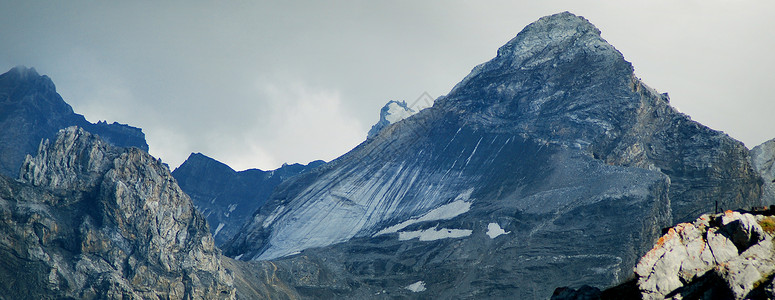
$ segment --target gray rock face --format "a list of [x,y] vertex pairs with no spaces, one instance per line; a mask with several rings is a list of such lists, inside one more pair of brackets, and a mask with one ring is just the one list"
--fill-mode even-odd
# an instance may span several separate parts
[[763,204],[770,205],[775,204],[775,139],[766,142],[753,148],[750,152],[752,164],[763,180],[763,189],[762,200]]
[[301,281],[291,278],[288,284],[312,296],[321,292],[352,298],[379,293],[402,296],[444,295],[457,298],[512,297],[523,298],[548,297],[556,286],[610,286],[626,279],[638,258],[650,248],[664,226],[713,210],[716,198],[724,209],[758,205],[761,181],[750,165],[747,149],[739,142],[695,122],[670,107],[667,96],[650,89],[633,76],[633,69],[589,21],[566,12],[537,20],[499,50],[496,58],[476,68],[447,95],[436,100],[435,105],[389,127],[338,159],[278,186],[275,192],[233,240],[223,246],[227,255],[244,260],[272,260],[273,265],[295,269],[305,261],[314,261],[316,273],[337,279],[335,284],[322,280]]
[[0,294],[11,299],[57,299],[64,298],[97,299],[234,299],[236,295],[232,275],[221,264],[219,251],[214,245],[204,217],[195,210],[189,199],[177,185],[166,166],[140,149],[114,147],[80,128],[71,127],[61,131],[55,141],[45,141],[35,157],[28,156],[24,163],[19,183],[0,176],[0,260]]
[[305,172],[323,164],[323,161],[314,161],[306,165],[297,164],[285,165],[275,170],[267,171],[256,169],[251,169],[238,172],[224,164],[199,153],[193,153],[183,164],[172,172],[182,190],[190,196],[195,206],[208,220],[216,245],[220,245],[233,237],[241,227],[266,200],[277,185],[294,176]]
[[729,211],[716,215],[704,215],[692,223],[681,223],[670,229],[668,233],[659,239],[655,247],[640,260],[635,270],[638,280],[638,287],[644,299],[718,299],[723,298],[748,299],[760,289],[771,284],[775,270],[775,249],[773,249],[773,232],[775,228],[775,218],[770,216],[756,215]]
[[99,122],[95,124],[90,123],[81,115],[74,113],[72,108],[66,103],[56,91],[54,84],[48,76],[41,76],[33,68],[16,67],[0,76],[0,136],[4,137],[0,141],[0,173],[10,177],[16,177],[19,173],[19,168],[27,154],[35,154],[42,139],[54,139],[59,129],[71,126],[78,126],[98,135],[104,140],[111,144],[123,147],[137,147],[147,152],[148,148],[143,132],[138,128],[116,123]]

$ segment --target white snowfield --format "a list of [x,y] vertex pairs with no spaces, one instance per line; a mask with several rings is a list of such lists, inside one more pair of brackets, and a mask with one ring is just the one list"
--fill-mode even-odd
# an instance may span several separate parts
[[403,107],[396,102],[392,101],[388,103],[388,111],[386,115],[385,114],[385,118],[391,125],[397,122],[407,118],[412,115],[416,113],[417,111],[411,108]]
[[415,293],[425,291],[426,289],[424,281],[418,281],[405,287],[405,289],[407,289]]
[[471,203],[460,199],[464,199],[468,200],[473,191],[473,187],[460,195],[452,202],[438,207],[432,210],[418,218],[413,218],[392,226],[385,228],[373,235],[376,236],[390,233],[394,233],[410,225],[422,222],[440,220],[445,220],[453,218],[470,210]]
[[[345,170],[341,169],[328,174],[332,178],[359,178],[355,180],[340,182],[334,187],[327,185],[328,180],[319,180],[300,193],[298,198],[303,200],[290,202],[273,210],[261,225],[272,229],[265,252],[251,259],[258,260],[266,260],[289,255],[295,252],[314,247],[322,247],[349,240],[354,237],[374,236],[377,231],[381,234],[394,233],[414,223],[432,220],[449,219],[468,211],[471,206],[470,196],[474,189],[460,190],[460,184],[453,186],[442,184],[429,184],[427,178],[441,174],[423,174],[422,168],[412,168],[411,163],[404,162],[397,164],[386,164],[375,169]],[[401,201],[412,191],[411,205]],[[345,176],[342,172],[351,173]]]
[[507,232],[503,229],[502,229],[498,223],[489,223],[488,226],[486,234],[492,239],[494,239],[499,236],[502,235],[508,234],[511,232]]
[[417,238],[421,241],[430,241],[448,238],[457,238],[470,236],[472,234],[472,230],[462,229],[450,229],[444,228],[438,229],[435,227],[427,229],[416,231],[399,232],[399,240],[403,241],[412,239]]

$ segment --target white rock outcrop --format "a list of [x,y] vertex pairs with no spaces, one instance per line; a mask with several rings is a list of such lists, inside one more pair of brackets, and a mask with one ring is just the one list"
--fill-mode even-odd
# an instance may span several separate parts
[[[638,286],[644,299],[673,299],[692,298],[705,293],[713,294],[727,293],[736,299],[745,299],[753,289],[766,282],[775,272],[775,253],[772,242],[775,217],[756,215],[732,211],[716,215],[704,215],[692,223],[681,223],[669,229],[667,233],[660,238],[653,249],[643,256],[635,268],[635,272],[638,277]],[[727,287],[720,287],[719,281],[725,283]],[[709,285],[712,280],[719,280]]]

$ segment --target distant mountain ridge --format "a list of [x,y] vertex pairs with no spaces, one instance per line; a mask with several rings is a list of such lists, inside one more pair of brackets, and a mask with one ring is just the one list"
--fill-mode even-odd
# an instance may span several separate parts
[[148,152],[148,146],[145,140],[145,136],[141,129],[117,123],[108,124],[107,122],[90,123],[81,115],[74,112],[71,106],[67,104],[57,92],[54,84],[47,75],[39,75],[35,69],[21,66],[17,66],[0,76],[0,136],[4,136],[0,141],[0,173],[15,178],[19,173],[19,167],[27,154],[34,154],[43,139],[53,139],[59,130],[71,126],[78,126],[88,131],[99,135],[107,142],[122,147],[136,147]]
[[267,171],[252,169],[237,172],[225,164],[199,153],[192,153],[187,160],[172,172],[181,188],[190,196],[196,208],[205,215],[209,223],[216,245],[220,245],[232,238],[253,213],[263,204],[277,185],[294,176],[308,171],[325,163],[321,160],[311,162],[307,165],[297,164],[285,165],[275,170]]

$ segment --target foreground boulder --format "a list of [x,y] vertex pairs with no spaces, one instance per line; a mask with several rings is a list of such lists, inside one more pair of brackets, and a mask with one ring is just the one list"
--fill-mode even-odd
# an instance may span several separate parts
[[775,232],[775,219],[771,210],[754,214],[734,211],[727,211],[720,214],[704,215],[691,223],[681,223],[670,228],[657,242],[651,251],[642,257],[636,266],[633,279],[623,284],[602,291],[593,287],[583,287],[578,289],[560,288],[555,290],[552,300],[581,299],[745,299],[775,299],[775,250],[773,243]]
[[775,249],[773,249],[773,234],[775,230],[775,217],[728,211],[718,215],[704,215],[692,223],[682,223],[670,228],[666,235],[660,238],[655,247],[642,258],[635,269],[638,280],[638,286],[644,299],[661,299],[666,298],[685,299],[727,296],[736,299],[743,299],[748,297],[754,289],[772,284],[772,276],[775,272]]
[[214,245],[205,220],[178,186],[166,166],[140,149],[114,147],[80,128],[71,127],[59,132],[56,141],[44,141],[35,157],[28,156],[23,164],[19,183],[0,175],[0,294],[9,299],[55,299],[64,298],[97,299],[234,299],[236,295],[231,274],[221,264],[219,251]]

